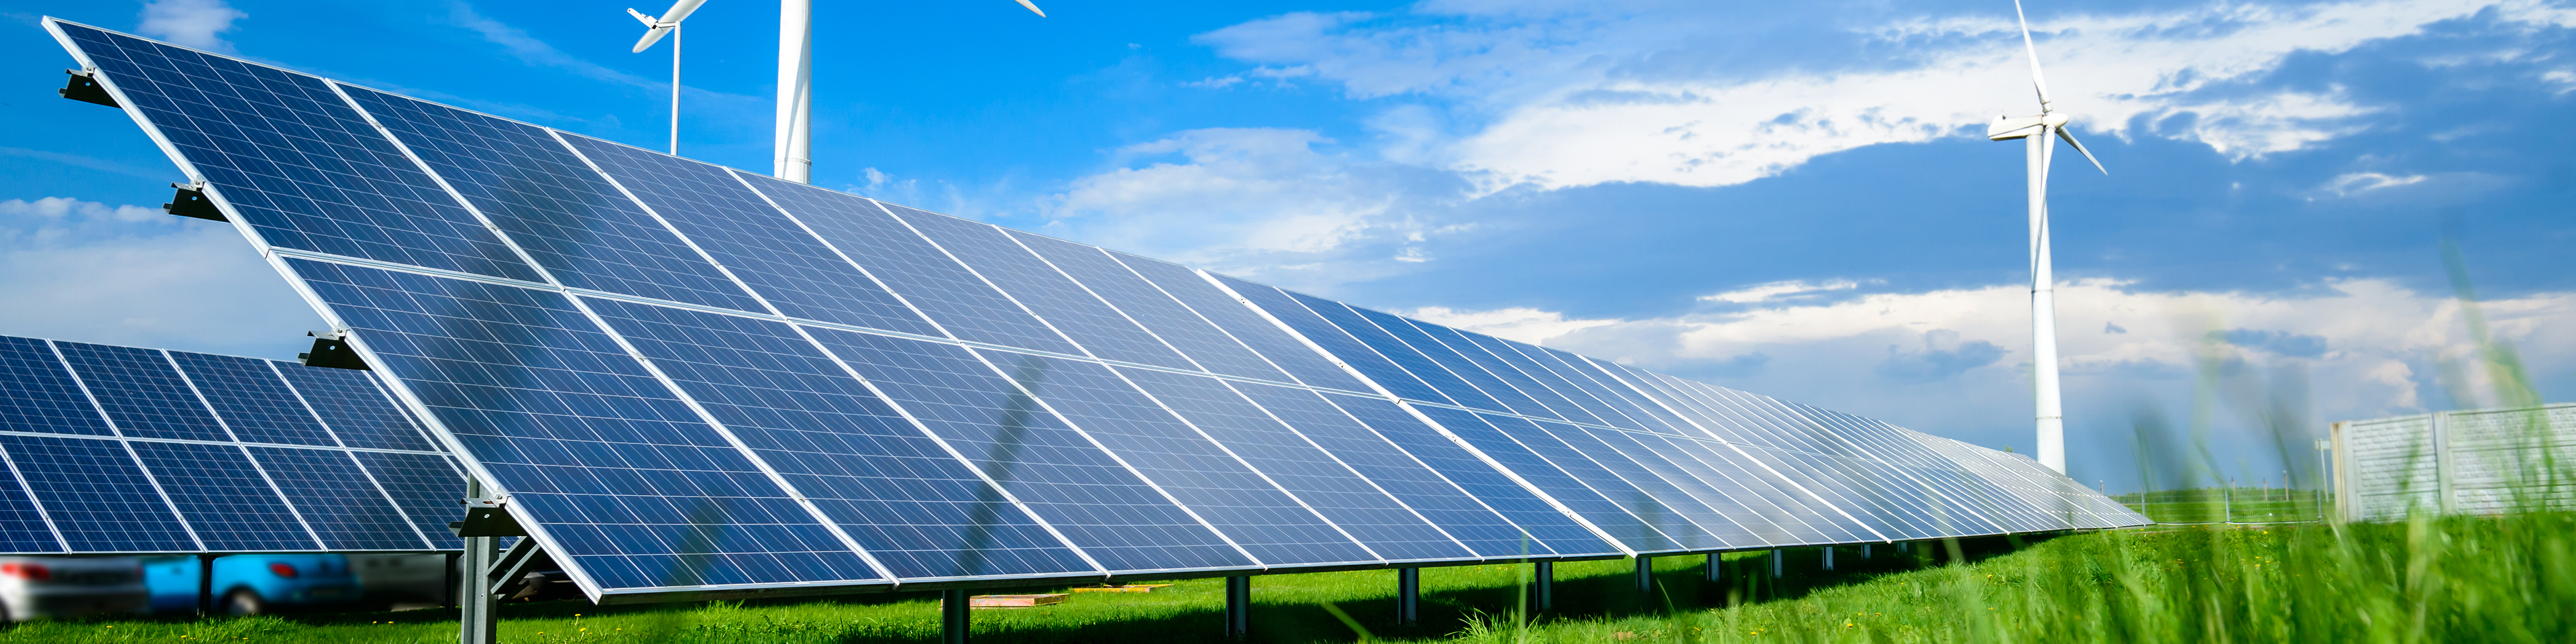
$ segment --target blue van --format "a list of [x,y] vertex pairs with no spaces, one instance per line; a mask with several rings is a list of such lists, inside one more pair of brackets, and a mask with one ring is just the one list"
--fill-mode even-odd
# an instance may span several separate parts
[[[254,554],[218,557],[214,560],[213,591],[216,612],[235,615],[262,614],[283,608],[344,604],[358,601],[362,592],[344,554]],[[145,561],[146,580],[151,592],[151,611],[157,613],[193,613],[197,608],[200,567],[196,557],[161,557]]]

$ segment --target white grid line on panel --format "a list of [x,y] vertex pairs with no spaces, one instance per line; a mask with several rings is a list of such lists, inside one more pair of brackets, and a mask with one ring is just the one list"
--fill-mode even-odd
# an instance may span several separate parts
[[[424,543],[436,549],[437,541],[420,528],[419,522],[392,494],[366,465],[362,459],[351,458],[353,462],[361,473],[376,490],[389,501],[396,512]],[[277,375],[280,382],[296,399],[333,440],[340,447],[345,450],[347,446],[327,419],[323,418],[305,395],[286,379],[275,361],[264,361],[272,373]]]
[[[167,350],[154,350],[190,390],[191,394],[206,408],[210,416],[231,440],[229,441],[269,488],[272,494],[297,522],[318,549],[329,549],[329,544],[321,538],[311,522],[281,488],[264,465],[245,447],[240,446],[240,436],[231,428],[230,424],[214,406],[194,380]],[[184,522],[193,524],[194,520],[183,513],[179,518]]]
[[1441,424],[1409,405],[1407,401],[1328,351],[1206,272],[1193,269],[1194,273],[1311,350],[1324,357],[1360,382],[1372,388],[1376,395],[1390,401],[1496,471],[1577,524],[1593,532],[1595,536],[1628,556],[1636,556],[1637,552],[1519,475],[1453,433]]
[[[580,312],[640,364],[673,395],[687,406],[743,457],[788,495],[818,523],[878,573],[879,577],[891,581],[897,579],[888,568],[764,458],[675,381],[654,361],[645,355],[603,318],[582,298],[568,293],[567,297]],[[561,133],[549,128],[545,131],[560,145],[667,230],[774,315],[784,317],[768,299],[688,237],[580,150],[563,139]]]
[[[128,458],[160,497],[174,519],[200,551],[207,550],[204,542],[197,535],[167,493],[129,444],[120,440],[116,443],[127,454]],[[117,438],[125,437],[121,429],[79,372],[63,354],[57,341],[48,340],[47,344],[76,384],[92,404]],[[29,491],[32,499],[34,490],[30,487]]]

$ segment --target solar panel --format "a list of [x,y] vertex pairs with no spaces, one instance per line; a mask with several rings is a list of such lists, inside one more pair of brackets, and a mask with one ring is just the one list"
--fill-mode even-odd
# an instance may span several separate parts
[[[332,324],[521,526],[596,601],[734,594],[835,592],[916,584],[1151,577],[1716,551],[2139,524],[2144,519],[2032,463],[1863,418],[1801,406],[1120,253],[781,180],[51,19],[46,24]],[[63,358],[119,383],[95,415],[177,442],[262,438],[244,457],[276,465],[260,481],[309,526],[303,538],[349,548],[398,540],[398,514],[436,497],[432,453],[383,428],[395,416],[310,399],[311,421],[242,393],[204,396],[185,378],[158,377],[137,352],[83,349]],[[55,521],[92,540],[196,541],[151,486],[79,486],[68,469],[20,469],[38,498],[77,487],[99,511]],[[115,443],[105,422],[73,420],[29,449],[73,459],[149,461],[129,454],[70,449]],[[76,416],[68,384],[30,375],[0,423]],[[283,380],[306,397],[358,386],[305,373]],[[305,453],[325,433],[353,449],[336,460]],[[369,489],[318,485],[353,471],[372,477]],[[256,370],[208,357],[205,379]],[[219,413],[180,413],[163,407],[194,395]],[[130,508],[131,530],[99,523],[108,508]],[[296,535],[253,530],[221,537],[257,542]],[[238,476],[192,485],[252,489]]]
[[0,480],[0,553],[200,553],[453,550],[461,546],[446,524],[461,514],[464,473],[443,450],[437,449],[367,372],[240,357],[0,336],[0,458],[11,476]]

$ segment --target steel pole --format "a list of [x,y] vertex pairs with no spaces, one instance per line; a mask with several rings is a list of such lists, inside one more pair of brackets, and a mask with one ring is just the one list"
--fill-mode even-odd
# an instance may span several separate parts
[[677,157],[679,138],[679,122],[681,91],[681,27],[675,24],[670,35],[673,44],[671,93],[670,98],[669,153]]
[[2061,474],[2066,472],[2062,414],[2054,317],[2054,286],[2046,196],[2049,160],[2052,150],[2054,128],[2042,126],[2037,134],[2025,137],[2028,163],[2029,219],[2033,352],[2032,356],[2037,442],[2035,456],[2040,463]]
[[782,0],[779,47],[778,86],[774,174],[777,178],[802,183],[810,183],[811,51],[811,0]]

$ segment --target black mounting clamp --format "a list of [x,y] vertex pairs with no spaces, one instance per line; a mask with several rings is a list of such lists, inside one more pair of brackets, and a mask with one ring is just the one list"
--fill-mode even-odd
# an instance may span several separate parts
[[71,76],[66,86],[58,91],[61,96],[68,99],[112,107],[122,108],[120,104],[98,83],[89,71],[72,69],[65,69],[66,73]]
[[175,215],[221,222],[229,221],[213,203],[206,198],[199,187],[191,184],[174,183],[170,185],[176,190],[172,202],[163,204],[166,213]]
[[363,370],[370,370],[369,366],[347,345],[342,333],[330,331],[314,331],[307,334],[315,339],[309,352],[297,354],[299,358],[305,366]]
[[462,500],[467,509],[463,520],[450,522],[449,527],[458,537],[523,537],[529,535],[505,509],[506,499],[484,498],[470,498]]

